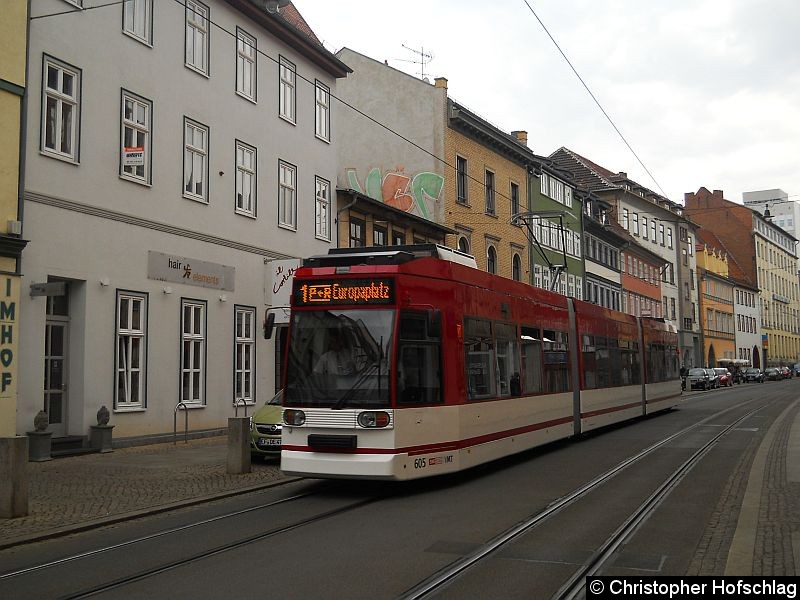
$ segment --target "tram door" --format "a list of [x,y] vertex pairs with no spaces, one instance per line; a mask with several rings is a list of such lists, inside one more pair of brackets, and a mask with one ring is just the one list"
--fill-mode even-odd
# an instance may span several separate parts
[[51,430],[54,437],[62,437],[66,435],[67,398],[67,356],[69,325],[67,286],[65,284],[64,295],[47,297],[47,309],[45,335],[44,374],[44,409],[48,416]]

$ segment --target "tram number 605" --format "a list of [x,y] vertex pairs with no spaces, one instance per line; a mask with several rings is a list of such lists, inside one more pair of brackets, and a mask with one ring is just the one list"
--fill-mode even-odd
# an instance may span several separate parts
[[414,468],[417,469],[425,468],[427,466],[427,462],[426,458],[418,458],[414,460]]

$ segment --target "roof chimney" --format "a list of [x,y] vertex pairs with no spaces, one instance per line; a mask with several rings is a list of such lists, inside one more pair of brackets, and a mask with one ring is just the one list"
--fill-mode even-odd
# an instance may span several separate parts
[[723,191],[721,190],[713,190],[713,196],[722,199],[723,197]]
[[446,78],[442,77],[437,77],[439,78],[435,78],[435,87],[438,88],[442,88],[447,89],[448,87],[448,81]]
[[528,135],[527,131],[522,130],[520,131],[512,131],[511,134],[513,136],[521,143],[527,146],[528,140]]

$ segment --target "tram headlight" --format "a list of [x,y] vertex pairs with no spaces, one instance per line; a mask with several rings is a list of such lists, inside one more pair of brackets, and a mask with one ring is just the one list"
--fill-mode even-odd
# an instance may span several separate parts
[[359,413],[357,420],[360,426],[366,428],[380,428],[387,427],[390,422],[390,417],[388,413],[381,411],[367,411]]
[[305,423],[306,419],[305,413],[301,410],[289,409],[283,410],[283,418],[284,424],[292,426],[301,426]]

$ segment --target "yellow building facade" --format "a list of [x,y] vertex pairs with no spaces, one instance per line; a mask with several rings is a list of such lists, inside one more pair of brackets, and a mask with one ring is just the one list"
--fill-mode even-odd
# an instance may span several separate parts
[[16,434],[18,360],[20,285],[20,259],[25,243],[21,238],[21,223],[19,218],[20,162],[20,145],[23,117],[23,96],[26,83],[27,16],[28,0],[4,0],[2,4],[2,17],[0,21],[0,437],[10,437]]
[[717,360],[725,358],[731,359],[736,358],[734,296],[734,282],[729,279],[728,259],[727,255],[704,244],[698,244],[696,253],[699,285],[699,317],[703,334],[704,362],[709,367],[717,367]]
[[764,366],[790,365],[800,361],[800,290],[797,277],[797,257],[792,250],[796,241],[784,232],[773,233],[775,229],[772,224],[758,222],[761,227],[757,229],[755,238],[756,252],[756,264],[760,293],[763,341],[763,350],[766,358]]
[[515,132],[514,137],[505,134],[466,109],[450,101],[448,105],[448,125],[445,130],[445,150],[446,162],[453,167],[445,178],[444,208],[445,224],[457,232],[447,236],[447,245],[473,255],[479,268],[505,277],[531,283],[530,262],[528,254],[529,245],[525,227],[511,224],[512,215],[529,210],[529,199],[526,136],[524,132]]

